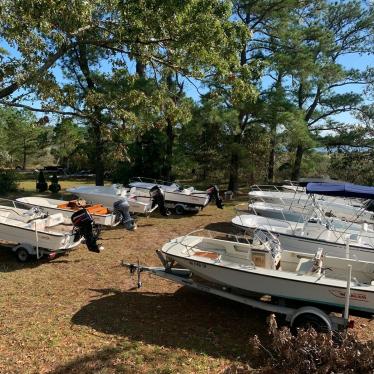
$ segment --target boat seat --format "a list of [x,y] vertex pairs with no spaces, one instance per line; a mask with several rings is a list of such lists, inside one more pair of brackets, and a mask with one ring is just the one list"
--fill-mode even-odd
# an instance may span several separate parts
[[323,249],[319,249],[316,253],[315,255],[312,259],[308,258],[301,258],[296,269],[296,272],[300,275],[320,275],[322,270]]
[[88,212],[92,213],[90,214],[104,215],[109,213],[107,208],[106,208],[100,204],[96,204],[86,208]]
[[57,205],[57,208],[63,209],[67,209],[68,207],[68,203],[65,203]]
[[301,258],[297,266],[296,271],[298,275],[304,275],[310,273],[311,273],[314,264],[313,260],[306,258]]

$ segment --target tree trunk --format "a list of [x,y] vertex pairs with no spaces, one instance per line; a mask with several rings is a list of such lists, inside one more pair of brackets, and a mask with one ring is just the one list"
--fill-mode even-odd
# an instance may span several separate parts
[[[95,181],[97,186],[101,186],[104,185],[104,166],[103,162],[104,144],[102,136],[102,127],[104,124],[102,116],[101,109],[98,105],[94,105],[93,109],[95,116],[95,120],[91,122],[91,126],[93,130],[93,136],[95,148],[94,164],[95,172]],[[79,44],[79,52],[78,61],[82,72],[86,80],[88,90],[86,93],[87,95],[89,91],[96,91],[96,86],[91,74],[91,73],[87,56],[87,48],[85,44]]]
[[240,160],[239,147],[242,141],[242,134],[245,128],[245,126],[243,123],[245,115],[243,112],[240,112],[238,116],[238,120],[241,130],[240,134],[235,135],[233,141],[234,146],[231,151],[230,165],[229,167],[230,173],[229,177],[228,190],[235,192],[238,190],[239,180],[239,170]]
[[239,164],[239,156],[237,150],[233,150],[231,154],[230,167],[230,174],[229,179],[228,190],[235,192],[238,190],[238,186]]
[[23,170],[27,169],[26,168],[27,151],[26,148],[26,140],[24,140],[23,149]]
[[164,176],[166,180],[171,180],[172,164],[173,150],[174,136],[173,125],[170,119],[168,118],[167,117],[167,122],[166,133],[167,137],[166,150],[165,160],[164,167]]
[[270,183],[274,182],[274,174],[275,156],[276,136],[276,127],[272,126],[271,131],[270,147],[270,151],[268,163],[268,168],[267,179],[268,183]]
[[95,155],[94,159],[95,177],[95,182],[96,186],[103,186],[104,184],[104,164],[103,159],[104,149],[104,145],[102,139],[101,128],[100,123],[95,123],[97,124],[93,124],[94,133]]
[[304,148],[300,145],[298,145],[297,148],[295,158],[295,160],[292,172],[291,179],[296,181],[297,180],[299,179],[300,175],[301,164],[304,151]]
[[[170,117],[166,118],[167,124],[166,130],[167,140],[165,152],[164,165],[163,170],[164,176],[166,180],[171,180],[172,168],[173,146],[175,137],[173,125],[173,121]],[[180,91],[176,93],[176,85],[174,81],[173,82],[173,77],[171,73],[166,76],[167,87],[170,93],[176,106],[177,106],[180,99],[181,93],[182,95],[183,86],[180,87]]]

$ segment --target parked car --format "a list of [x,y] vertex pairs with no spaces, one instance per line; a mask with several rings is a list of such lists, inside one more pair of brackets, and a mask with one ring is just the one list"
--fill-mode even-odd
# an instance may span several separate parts
[[60,166],[46,166],[41,170],[45,173],[56,173],[58,175],[66,175],[66,172],[64,168]]

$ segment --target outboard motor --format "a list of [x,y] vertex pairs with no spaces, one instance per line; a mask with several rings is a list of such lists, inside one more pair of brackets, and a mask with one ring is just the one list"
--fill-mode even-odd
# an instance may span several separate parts
[[128,230],[134,230],[136,227],[134,220],[131,216],[129,212],[129,206],[128,202],[124,199],[122,199],[117,201],[113,204],[114,212],[121,222],[125,227]]
[[104,248],[101,246],[99,247],[97,243],[98,235],[93,219],[90,213],[84,208],[82,208],[74,213],[71,217],[71,220],[79,235],[84,237],[88,250],[94,252],[99,253]]
[[222,199],[219,194],[219,190],[217,186],[216,185],[212,185],[206,191],[209,196],[209,203],[214,198],[217,208],[222,209],[223,209],[223,206]]
[[161,215],[166,216],[170,215],[171,213],[165,206],[165,196],[164,191],[158,186],[156,185],[150,189],[150,195],[152,199],[152,208],[154,208],[157,204]]

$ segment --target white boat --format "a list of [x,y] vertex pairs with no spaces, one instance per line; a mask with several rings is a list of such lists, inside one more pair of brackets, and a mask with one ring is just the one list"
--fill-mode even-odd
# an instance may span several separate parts
[[250,191],[248,194],[250,200],[260,201],[272,204],[284,206],[286,209],[297,210],[309,208],[315,205],[327,215],[336,217],[350,221],[359,221],[374,222],[374,216],[373,212],[366,210],[364,206],[357,206],[357,201],[354,201],[355,206],[348,204],[352,201],[337,197],[323,196],[315,196],[313,197],[305,193],[296,192],[266,191]]
[[165,204],[164,202],[166,208],[175,209],[177,214],[182,214],[186,211],[197,211],[205,207],[213,198],[216,202],[217,207],[222,208],[222,201],[219,196],[219,192],[217,186],[211,186],[207,191],[196,190],[194,187],[184,188],[175,183],[170,183],[163,181],[156,181],[146,178],[138,177],[131,180],[129,184],[129,188],[136,188],[137,193],[145,194],[156,188],[160,188],[164,196]]
[[130,212],[146,214],[152,211],[152,205],[153,201],[150,195],[139,194],[135,189],[128,189],[118,184],[114,184],[110,186],[81,186],[67,189],[67,191],[92,204],[101,204],[110,209],[113,209],[114,204],[119,201],[127,200],[129,206]]
[[270,218],[290,221],[295,222],[302,222],[319,217],[321,212],[316,211],[313,206],[303,207],[296,206],[292,206],[287,207],[283,205],[275,204],[268,203],[260,201],[256,201],[248,204],[248,213]]
[[299,251],[309,253],[314,253],[319,248],[323,248],[328,255],[338,257],[347,257],[347,243],[349,243],[349,256],[352,258],[367,261],[374,261],[374,230],[369,228],[365,223],[361,225],[339,221],[337,223],[340,227],[334,228],[333,223],[329,226],[320,222],[294,222],[274,219],[253,215],[238,215],[232,219],[233,225],[245,231],[253,232],[259,230],[266,232],[270,232],[278,237],[282,247],[286,250]]
[[52,252],[60,253],[72,249],[81,243],[81,236],[74,232],[72,225],[64,225],[64,219],[61,213],[54,214],[46,216],[34,209],[30,210],[26,210],[18,208],[0,205],[0,241],[7,242],[22,246],[38,248],[45,253]]
[[76,211],[81,209],[84,207],[92,216],[96,224],[106,226],[113,226],[117,225],[119,221],[114,213],[111,212],[101,204],[88,204],[83,200],[77,200],[65,201],[41,197],[22,197],[15,200],[20,203],[22,207],[26,207],[29,209],[33,207],[39,207],[50,214],[61,213],[64,218],[64,223],[69,224],[71,223],[71,217]]
[[[276,240],[271,240],[256,244],[249,244],[189,235],[174,239],[163,246],[162,251],[167,263],[178,263],[181,267],[191,270],[193,274],[201,278],[227,287],[261,295],[268,295],[283,299],[289,299],[309,303],[321,304],[336,308],[343,308],[346,300],[347,285],[350,287],[350,309],[370,313],[374,313],[374,263],[325,256],[321,250],[317,251],[314,255],[298,252],[282,250]],[[347,270],[349,264],[352,268],[351,282],[347,282]]]

